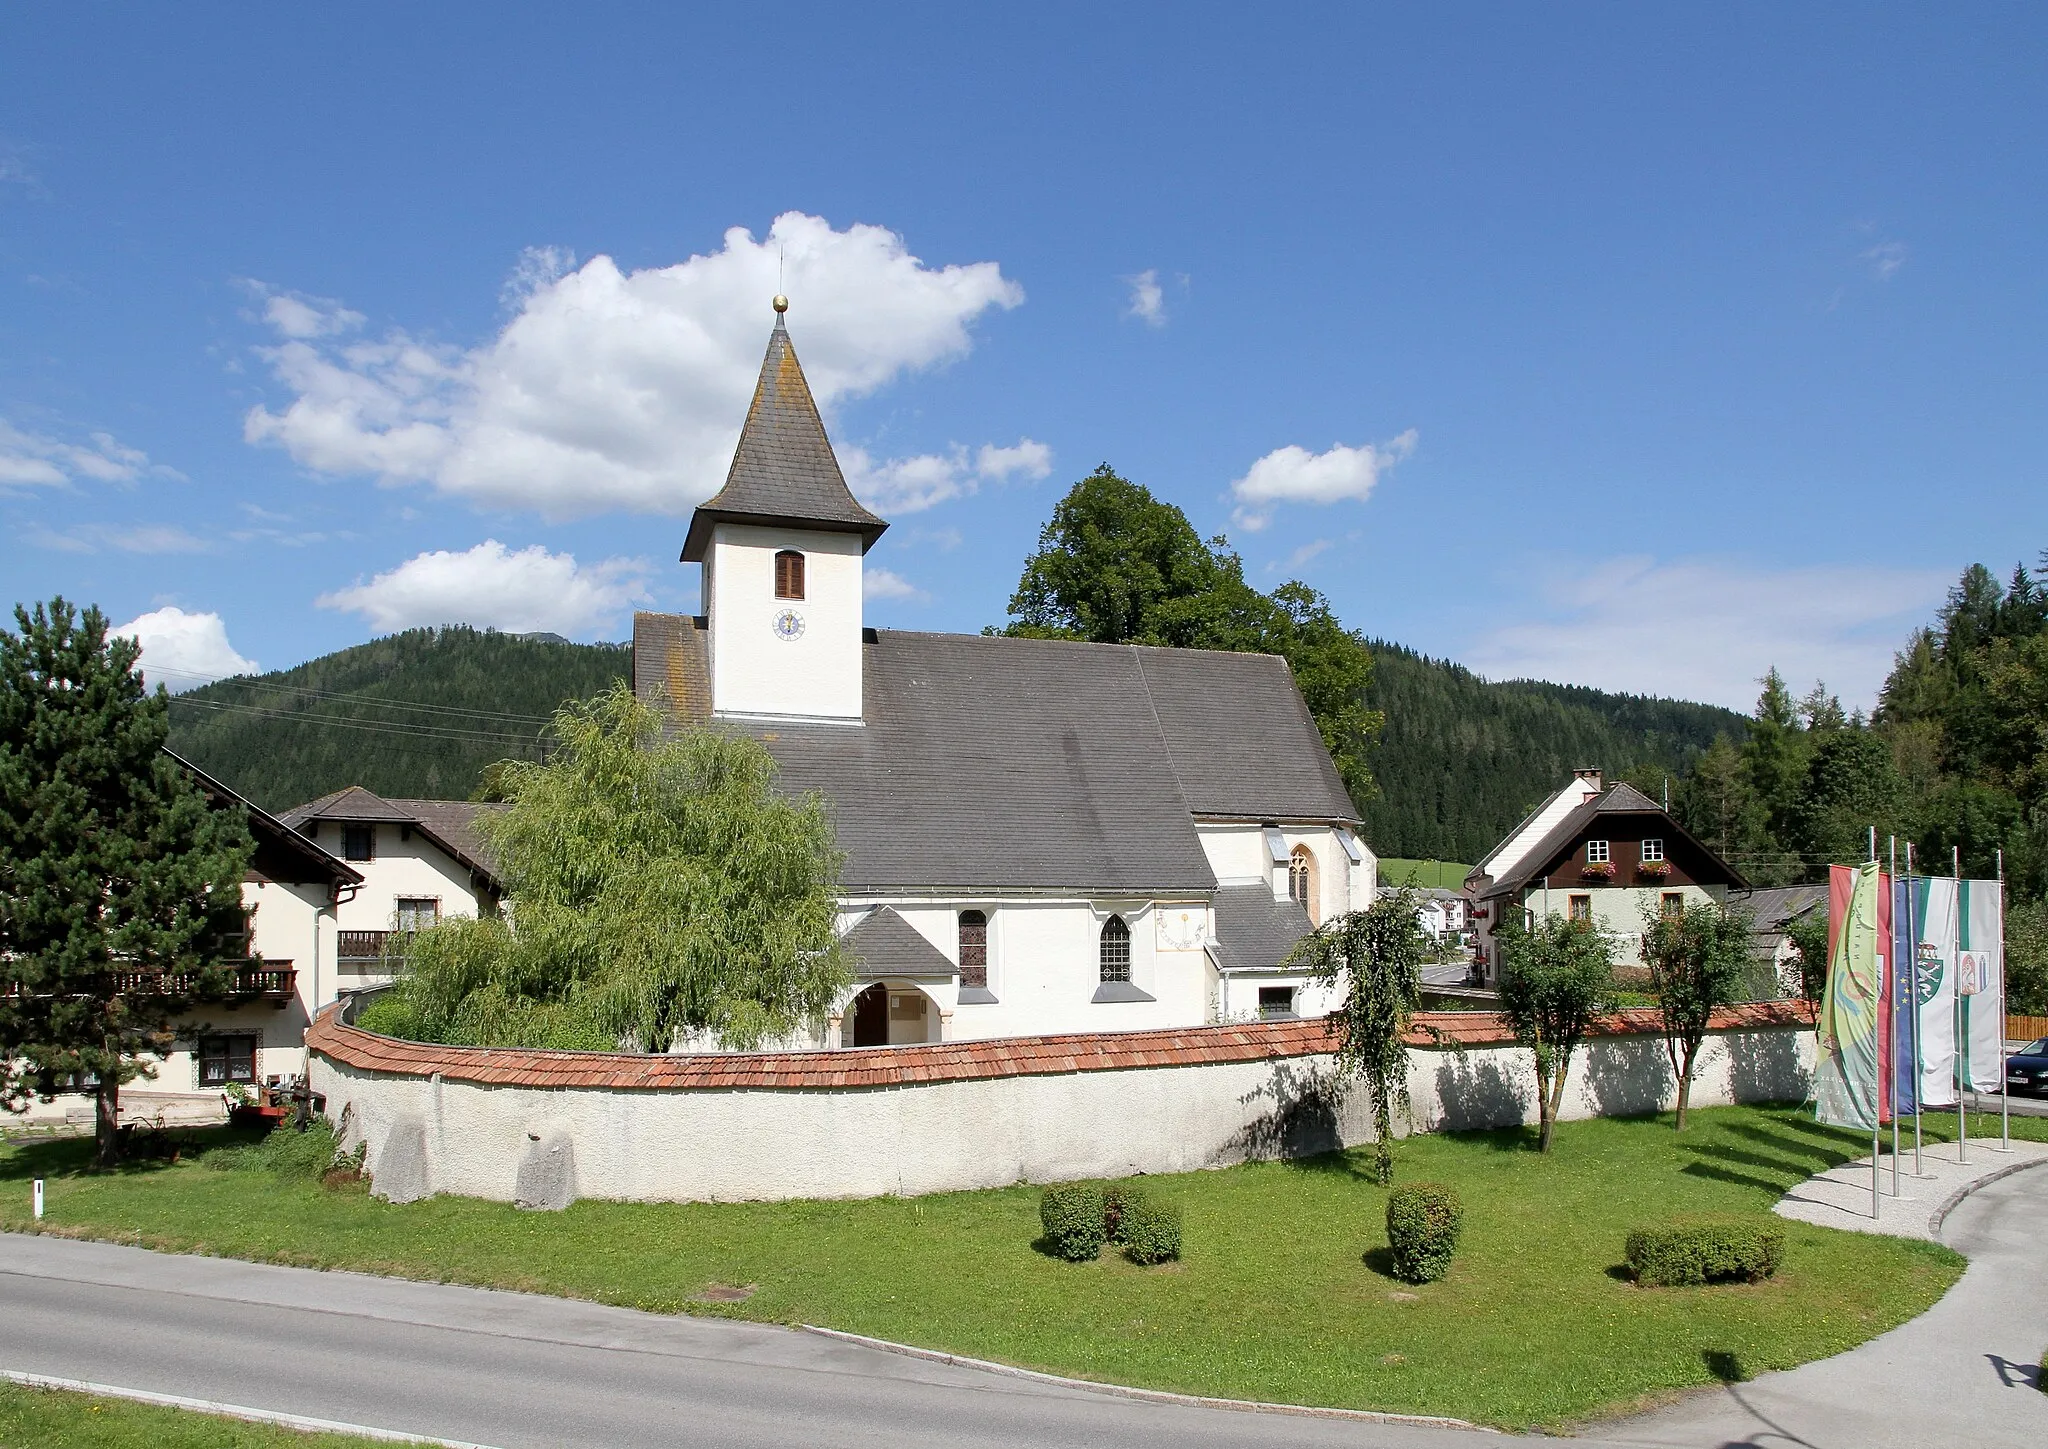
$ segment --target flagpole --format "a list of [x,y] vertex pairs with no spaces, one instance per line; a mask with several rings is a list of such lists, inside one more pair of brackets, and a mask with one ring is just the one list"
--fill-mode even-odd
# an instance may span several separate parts
[[1899,1114],[1896,1097],[1899,1080],[1899,1029],[1897,995],[1901,978],[1898,971],[1897,870],[1897,837],[1893,835],[1888,838],[1890,876],[1887,880],[1887,903],[1890,908],[1891,928],[1886,946],[1887,957],[1891,967],[1887,998],[1890,1008],[1892,1042],[1891,1081],[1894,1098],[1892,1120],[1892,1190],[1895,1198],[1900,1197],[1900,1135]]
[[[1876,1090],[1872,1104],[1873,1111],[1871,1177],[1871,1215],[1874,1221],[1881,1221],[1881,1178],[1880,1161],[1882,1145],[1882,1109],[1884,1094],[1883,1072],[1877,1072]],[[1878,1005],[1879,1011],[1877,1048],[1882,1067],[1883,1004],[1889,984],[1880,971],[1878,985]],[[1869,861],[1875,867],[1877,860],[1875,846],[1875,826],[1869,827]]]
[[2003,885],[2003,854],[2001,846],[1996,852],[1996,877],[1999,883],[2000,928],[1998,1021],[1999,1025],[1999,1052],[2001,1087],[2001,1136],[2002,1150],[2010,1152],[2009,1119],[2009,1073],[2006,1068],[2008,1023],[2007,1010],[2007,968],[2005,956],[2003,932],[2004,908]]
[[1967,1124],[1968,1056],[1966,1000],[1961,989],[1960,942],[1962,909],[1959,846],[1952,846],[1952,877],[1956,884],[1956,906],[1952,913],[1955,938],[1953,944],[1957,978],[1954,1009],[1956,1040],[1956,1050],[1954,1058],[1958,1101],[1958,1163],[1967,1163]]
[[[1914,1096],[1916,1176],[1925,1176],[1922,1158],[1922,1101],[1924,1090],[1923,1050],[1920,1035],[1917,958],[1917,935],[1913,942],[1915,949],[1912,998],[1915,1050],[1915,1091]],[[1913,844],[1909,841],[1906,846],[1907,875],[1909,882],[1913,875]],[[1908,934],[1914,933],[1911,922],[1911,890],[1908,886]]]

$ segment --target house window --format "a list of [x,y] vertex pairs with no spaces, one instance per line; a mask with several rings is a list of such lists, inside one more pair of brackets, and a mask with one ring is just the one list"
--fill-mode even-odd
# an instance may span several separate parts
[[1610,841],[1605,840],[1587,840],[1586,845],[1586,859],[1589,864],[1608,863],[1611,859]]
[[399,898],[396,903],[396,929],[402,932],[421,930],[436,924],[439,918],[439,898]]
[[793,550],[783,550],[774,555],[775,597],[779,599],[800,600],[805,599],[805,561],[803,553]]
[[1293,1017],[1295,1013],[1295,987],[1261,987],[1258,992],[1258,1011],[1261,1019]]
[[1592,919],[1592,899],[1590,895],[1574,894],[1569,897],[1568,906],[1569,919],[1576,922],[1590,923]]
[[1685,905],[1683,893],[1678,892],[1664,892],[1660,898],[1660,914],[1666,918],[1674,918],[1683,915]]
[[374,861],[375,833],[374,826],[369,824],[343,824],[343,857],[346,861]]
[[202,1088],[220,1087],[233,1083],[253,1084],[256,1080],[256,1037],[252,1035],[202,1036],[199,1040],[199,1083]]
[[1104,982],[1129,982],[1131,978],[1131,934],[1127,924],[1120,915],[1112,915],[1103,925],[1099,940],[1099,958],[1100,980]]
[[1291,899],[1305,907],[1313,924],[1318,916],[1317,867],[1314,855],[1306,845],[1298,845],[1292,850],[1289,860],[1289,894]]
[[1662,838],[1652,838],[1641,841],[1640,860],[1644,862],[1664,861],[1665,857],[1664,844]]
[[49,1096],[68,1093],[92,1093],[97,1091],[98,1081],[96,1073],[89,1071],[49,1073],[37,1078],[36,1089],[39,1095]]
[[978,909],[960,912],[958,919],[958,936],[960,979],[962,987],[987,988],[987,917]]

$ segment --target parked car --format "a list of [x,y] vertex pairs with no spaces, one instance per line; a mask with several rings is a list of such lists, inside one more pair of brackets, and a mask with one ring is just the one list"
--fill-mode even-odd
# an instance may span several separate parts
[[2008,1056],[2006,1064],[2006,1084],[2010,1093],[2048,1093],[2048,1037],[2033,1042],[2017,1053]]

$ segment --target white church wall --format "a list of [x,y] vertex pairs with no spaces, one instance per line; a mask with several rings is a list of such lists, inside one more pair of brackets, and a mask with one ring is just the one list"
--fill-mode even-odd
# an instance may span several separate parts
[[[707,572],[713,706],[718,713],[783,715],[858,720],[861,716],[862,554],[858,535],[723,523],[715,527]],[[774,555],[785,548],[800,552],[805,558],[805,596],[801,601],[775,598]],[[776,620],[786,613],[801,621],[801,632],[792,637],[777,630]]]

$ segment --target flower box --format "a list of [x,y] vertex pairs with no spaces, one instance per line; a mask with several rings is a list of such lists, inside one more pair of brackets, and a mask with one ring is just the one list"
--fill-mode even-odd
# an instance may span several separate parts
[[1589,862],[1583,865],[1582,874],[1585,879],[1611,881],[1615,875],[1615,865],[1610,861],[1605,862]]
[[1636,868],[1637,876],[1642,879],[1656,881],[1665,880],[1670,874],[1670,863],[1665,860],[1641,861]]

